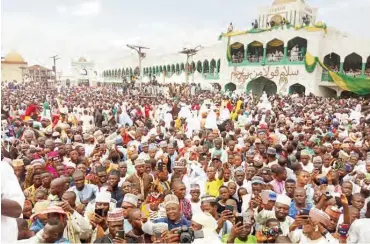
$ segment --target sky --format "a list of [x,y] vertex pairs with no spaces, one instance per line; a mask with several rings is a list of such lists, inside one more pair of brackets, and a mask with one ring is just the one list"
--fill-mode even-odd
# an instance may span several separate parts
[[[136,44],[151,47],[150,53],[163,55],[177,52],[184,47],[192,47],[197,45],[210,46],[216,44],[219,34],[227,29],[230,22],[234,23],[234,29],[239,30],[250,29],[251,23],[258,15],[258,7],[271,5],[274,0],[188,0],[184,1],[172,0],[18,0],[3,0],[1,11],[2,34],[1,41],[1,55],[3,56],[10,51],[18,51],[30,65],[39,64],[50,68],[52,64],[51,56],[58,54],[61,58],[57,63],[58,70],[63,72],[68,70],[71,61],[83,56],[95,62],[98,70],[119,67],[119,62],[126,57],[134,55],[133,51],[127,48],[125,44]],[[310,6],[319,8],[317,20],[323,20],[327,25],[338,29],[356,37],[370,39],[370,29],[367,25],[370,21],[370,0],[305,0]]]

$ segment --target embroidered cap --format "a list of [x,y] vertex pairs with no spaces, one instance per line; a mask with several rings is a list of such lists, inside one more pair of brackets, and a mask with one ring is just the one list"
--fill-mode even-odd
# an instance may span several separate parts
[[115,209],[114,209],[108,212],[107,219],[107,221],[122,221],[124,220],[124,216],[123,215],[122,209],[118,208],[117,208]]
[[175,204],[179,205],[179,200],[177,196],[172,194],[168,195],[167,195],[164,200],[164,206],[166,207],[170,204]]
[[138,197],[136,195],[128,193],[126,193],[124,197],[123,202],[126,202],[131,204],[135,206],[136,207],[137,207],[138,201]]

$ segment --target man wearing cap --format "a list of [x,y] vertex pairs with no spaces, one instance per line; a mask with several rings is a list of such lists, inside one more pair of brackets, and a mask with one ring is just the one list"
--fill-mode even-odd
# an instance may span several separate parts
[[277,165],[278,163],[278,162],[276,158],[276,149],[272,147],[268,147],[267,151],[268,163],[268,167],[270,167],[270,169],[273,165]]
[[258,203],[257,213],[255,215],[255,219],[258,224],[263,225],[265,224],[267,220],[271,218],[275,218],[280,222],[280,226],[283,232],[284,236],[288,235],[289,231],[289,226],[293,224],[294,220],[294,219],[289,216],[288,217],[290,205],[292,200],[288,196],[281,194],[277,196],[277,197],[274,209],[272,210],[265,210],[261,200],[260,198],[255,199]]
[[[167,217],[154,220],[154,223],[167,223],[168,225],[168,230],[170,230],[181,227],[185,225],[189,227],[190,227],[190,221],[188,220],[182,215],[179,204],[179,200],[175,195],[171,194],[165,197],[164,202],[164,206],[166,210],[166,213]],[[153,223],[151,221],[147,221],[143,226],[143,231],[149,234],[153,233],[152,232],[152,227]]]
[[135,195],[130,193],[126,193],[124,197],[122,203],[122,209],[124,220],[124,227],[125,233],[126,233],[132,230],[132,227],[128,220],[128,217],[131,210],[138,207],[138,197]]
[[108,212],[107,220],[109,233],[100,238],[95,240],[94,243],[124,243],[123,239],[118,237],[117,234],[118,231],[123,230],[123,219],[124,219],[122,211],[119,209],[115,209],[113,210]]
[[251,200],[256,198],[261,192],[262,191],[262,187],[265,183],[263,180],[263,178],[258,176],[254,176],[251,180],[252,191],[249,193],[243,196],[242,197],[242,212],[244,212],[248,210],[250,208],[256,208],[256,206],[252,206],[250,203]]
[[153,177],[147,173],[145,171],[145,161],[138,159],[134,161],[136,172],[134,175],[129,176],[126,180],[132,184],[132,189],[136,191],[137,193],[141,193],[146,198],[148,194],[150,189],[150,185],[151,185],[153,181]]
[[303,170],[305,170],[309,172],[310,173],[312,173],[314,169],[314,166],[312,162],[310,162],[311,158],[311,157],[308,151],[306,150],[302,150],[301,153],[300,157],[301,161],[300,163],[301,163]]

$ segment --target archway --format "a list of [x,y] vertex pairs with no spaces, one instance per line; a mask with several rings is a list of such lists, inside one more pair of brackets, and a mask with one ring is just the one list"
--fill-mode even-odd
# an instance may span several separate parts
[[277,92],[277,85],[272,81],[266,78],[261,76],[261,77],[255,79],[249,82],[247,86],[247,93],[252,90],[253,94],[257,96],[261,96],[262,95],[264,91],[270,96],[276,94]]
[[167,74],[171,74],[171,66],[169,65],[168,64],[166,69],[167,73]]
[[139,67],[136,67],[134,71],[134,75],[139,76],[140,75],[140,71]]
[[271,19],[270,22],[271,27],[282,25],[281,24],[283,21],[283,17],[279,14],[274,15]]
[[175,71],[178,76],[180,73],[180,66],[177,62],[176,67],[176,71]]
[[236,42],[231,45],[230,46],[230,51],[232,59],[232,63],[242,63],[244,59],[244,57],[245,49],[243,44],[238,42]]
[[369,77],[370,77],[370,55],[367,59],[367,60],[365,68],[365,75]]
[[215,71],[216,67],[216,62],[213,58],[210,63],[210,72],[212,75]]
[[209,64],[208,60],[205,60],[203,63],[203,73],[205,74],[209,73]]
[[192,73],[196,70],[196,66],[194,61],[193,60],[191,64],[191,68],[190,72]]
[[231,91],[232,92],[236,90],[236,85],[234,83],[230,82],[225,85],[225,90],[226,92]]
[[288,42],[287,50],[288,48],[288,54],[289,60],[293,62],[298,61],[303,61],[306,54],[307,48],[307,40],[303,38],[299,37],[296,37],[292,39]]
[[324,62],[323,62],[331,71],[335,72],[339,72],[340,62],[340,56],[334,52],[329,54],[324,57]]
[[283,59],[284,55],[284,42],[278,39],[274,39],[267,43],[267,61],[270,62],[279,62]]
[[176,68],[175,70],[175,66],[173,63],[171,66],[171,74],[175,74]]
[[202,62],[200,61],[197,62],[197,67],[196,68],[199,73],[202,73]]
[[222,89],[220,84],[218,83],[213,83],[212,88],[213,86],[213,89],[217,91],[221,91],[221,89]]
[[345,57],[343,66],[343,70],[346,75],[357,77],[357,76],[361,75],[362,65],[362,57],[356,53],[353,53]]
[[249,44],[248,43],[247,50],[247,58],[249,62],[253,63],[257,63],[261,61],[262,61],[263,57],[263,45],[261,42],[257,41],[254,41]]
[[299,94],[305,95],[303,94],[305,94],[305,90],[306,90],[305,86],[304,86],[300,84],[296,83],[292,85],[289,88],[289,94],[295,94],[293,93]]

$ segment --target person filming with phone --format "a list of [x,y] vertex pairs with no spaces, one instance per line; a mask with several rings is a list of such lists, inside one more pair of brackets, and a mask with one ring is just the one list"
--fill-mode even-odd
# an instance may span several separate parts
[[107,224],[109,233],[100,238],[96,239],[93,243],[125,243],[123,231],[123,221],[124,219],[123,214],[121,209],[115,209],[113,210],[108,212],[107,217]]

